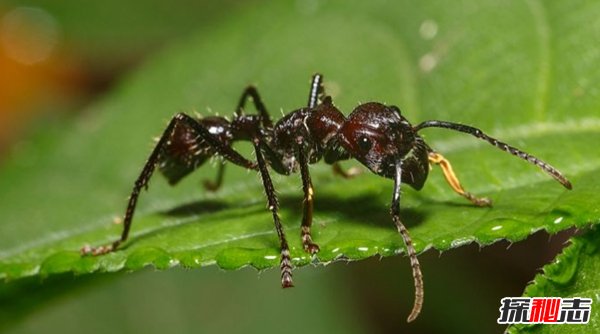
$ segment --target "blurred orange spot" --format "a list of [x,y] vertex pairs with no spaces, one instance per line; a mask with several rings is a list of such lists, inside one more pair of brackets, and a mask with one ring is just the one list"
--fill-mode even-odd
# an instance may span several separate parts
[[81,62],[66,51],[67,47],[60,38],[58,24],[51,15],[40,9],[25,7],[0,9],[0,154],[9,142],[16,137],[27,121],[31,119],[41,112],[58,111],[69,106],[67,101],[82,94],[84,90],[86,78]]

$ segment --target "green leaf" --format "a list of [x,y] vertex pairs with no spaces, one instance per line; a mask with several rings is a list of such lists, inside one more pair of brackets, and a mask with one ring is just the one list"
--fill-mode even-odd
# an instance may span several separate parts
[[[163,269],[176,265],[194,267],[215,264],[231,270],[248,264],[261,269],[278,265],[278,242],[257,174],[228,165],[224,188],[214,195],[201,190],[201,180],[215,176],[215,169],[207,165],[172,189],[157,175],[151,182],[150,191],[141,196],[130,239],[120,251],[99,257],[79,257],[79,248],[86,244],[97,245],[114,241],[123,227],[112,222],[123,214],[125,199],[151,148],[151,137],[160,133],[168,119],[178,111],[231,114],[241,91],[249,83],[257,84],[269,109],[276,116],[304,105],[311,73],[324,72],[327,88],[339,108],[348,114],[359,101],[380,101],[401,106],[404,115],[415,123],[428,119],[441,119],[472,124],[555,165],[570,178],[575,187],[571,193],[537,169],[470,136],[432,129],[423,132],[430,145],[451,160],[466,189],[478,195],[492,198],[494,208],[476,208],[454,194],[435,167],[422,192],[403,187],[402,214],[419,252],[431,248],[446,250],[469,243],[489,244],[501,239],[518,241],[543,228],[551,233],[571,227],[598,223],[598,203],[600,158],[590,144],[600,141],[599,97],[594,83],[600,79],[597,50],[590,47],[600,32],[598,2],[481,2],[457,5],[399,2],[378,4],[355,2],[272,3],[232,14],[230,19],[183,41],[149,61],[100,102],[66,125],[47,123],[37,136],[19,146],[0,172],[0,276],[9,279],[66,272],[85,273],[140,268],[150,264]],[[282,204],[281,214],[296,265],[331,261],[342,257],[355,260],[378,254],[389,256],[404,249],[387,213],[393,183],[367,172],[351,181],[335,178],[323,163],[311,167],[316,193],[313,235],[322,250],[315,261],[301,250],[299,232],[302,199],[299,176],[273,176]],[[247,144],[238,147],[251,157]]]
[[[75,0],[54,1],[50,0],[38,0],[34,2],[23,0],[4,0],[3,9],[25,6],[34,6],[43,10],[56,20],[60,33],[60,43],[66,43],[70,52],[75,52],[93,65],[102,66],[116,62],[130,61],[139,57],[145,52],[176,36],[187,35],[195,29],[208,27],[243,3],[232,1],[221,1],[217,2],[177,0],[169,3],[157,0],[150,0],[142,2],[128,2],[109,0],[98,3],[85,3]],[[161,13],[161,19],[157,21],[157,13]]]
[[525,289],[524,296],[531,297],[557,297],[570,298],[575,297],[592,298],[592,308],[589,323],[580,325],[563,324],[557,325],[514,325],[509,328],[511,333],[579,333],[584,332],[591,333],[600,331],[600,314],[597,309],[600,293],[600,278],[597,274],[600,269],[600,253],[598,247],[600,243],[600,229],[595,228],[580,236],[572,238],[569,246],[562,251],[551,264],[544,266],[542,274],[538,274],[530,285]]

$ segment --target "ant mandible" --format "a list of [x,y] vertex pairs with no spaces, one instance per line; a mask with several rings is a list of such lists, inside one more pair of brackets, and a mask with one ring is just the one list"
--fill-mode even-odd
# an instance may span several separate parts
[[[400,187],[403,182],[418,190],[423,187],[431,165],[439,165],[448,183],[453,190],[477,206],[491,206],[490,199],[476,197],[463,189],[448,160],[428,146],[417,133],[424,128],[437,127],[463,132],[484,140],[498,148],[538,166],[568,189],[572,188],[571,183],[555,168],[531,155],[488,136],[478,129],[467,125],[435,120],[425,121],[413,127],[403,115],[398,107],[372,102],[358,105],[347,118],[333,105],[331,97],[326,95],[322,84],[323,76],[316,73],[312,79],[307,106],[291,112],[274,124],[255,87],[249,86],[243,92],[231,121],[217,116],[195,119],[183,113],[176,114],[167,126],[148,159],[134,185],[125,214],[123,231],[120,239],[111,244],[94,248],[86,246],[81,249],[83,254],[99,255],[114,251],[127,240],[139,194],[142,188],[147,188],[149,179],[157,166],[172,186],[215,155],[244,168],[259,171],[280,243],[280,266],[282,288],[292,287],[292,267],[288,245],[278,213],[278,201],[269,173],[269,166],[277,173],[285,175],[300,171],[304,195],[301,237],[304,250],[311,254],[317,253],[320,247],[311,239],[311,230],[314,193],[308,166],[322,159],[333,166],[335,173],[347,178],[356,174],[342,170],[338,161],[356,159],[377,175],[394,180],[390,214],[404,243],[411,263],[415,289],[415,300],[408,321],[414,320],[422,309],[424,290],[420,266],[410,235],[400,218]],[[248,160],[231,147],[234,141],[251,141],[257,161]],[[204,185],[209,191],[217,190],[223,181],[224,164],[220,164],[216,182],[206,181]],[[259,113],[255,115],[245,115],[245,105],[250,97]]]

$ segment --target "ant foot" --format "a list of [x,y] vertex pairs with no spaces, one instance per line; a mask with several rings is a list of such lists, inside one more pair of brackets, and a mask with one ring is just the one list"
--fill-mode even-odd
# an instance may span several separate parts
[[344,170],[339,163],[334,163],[332,166],[333,173],[346,179],[350,179],[361,174],[363,170],[357,167],[352,167],[348,170]]
[[111,244],[112,245],[107,245],[96,247],[92,247],[88,245],[86,245],[80,249],[80,252],[82,256],[89,256],[87,255],[96,256],[106,254],[112,252],[114,248],[115,247]]
[[303,247],[306,252],[312,255],[313,255],[319,252],[320,251],[320,247],[316,244],[311,242],[307,242],[303,244]]
[[284,273],[282,277],[282,288],[289,288],[294,287],[292,277],[290,272],[290,274],[286,273]]
[[481,207],[490,207],[492,206],[492,202],[491,199],[484,197],[480,198],[476,197],[469,193],[465,193],[465,197],[469,200],[475,205]]
[[215,192],[220,188],[220,184],[213,182],[209,180],[205,180],[203,183],[204,188],[209,191],[211,192]]

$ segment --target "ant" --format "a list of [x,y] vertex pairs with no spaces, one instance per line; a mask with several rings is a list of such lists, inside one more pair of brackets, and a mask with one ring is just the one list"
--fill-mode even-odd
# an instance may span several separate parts
[[[165,129],[135,182],[124,217],[124,227],[120,239],[111,244],[94,248],[86,246],[81,249],[82,254],[99,255],[114,251],[127,240],[140,190],[147,187],[156,166],[172,186],[184,177],[215,156],[247,169],[257,170],[260,174],[280,244],[281,283],[283,288],[293,287],[292,268],[289,248],[278,213],[278,201],[269,172],[269,167],[277,173],[285,175],[300,171],[304,195],[301,237],[304,250],[312,255],[319,251],[319,246],[312,241],[311,230],[314,193],[308,166],[322,159],[333,167],[335,173],[347,179],[356,175],[356,171],[343,171],[338,162],[354,158],[377,175],[394,180],[390,212],[392,220],[404,242],[411,265],[415,289],[415,299],[408,321],[416,319],[422,308],[424,292],[422,275],[414,246],[408,231],[400,219],[400,187],[403,182],[418,190],[422,188],[432,165],[440,166],[447,182],[454,191],[477,206],[492,206],[489,198],[479,198],[464,190],[454,172],[449,161],[426,144],[418,132],[424,128],[437,127],[463,132],[484,140],[498,148],[538,166],[568,189],[572,189],[571,183],[555,168],[533,156],[487,135],[477,128],[461,124],[435,120],[425,121],[413,127],[398,108],[375,102],[359,104],[347,118],[334,105],[330,96],[326,95],[321,74],[315,74],[312,78],[307,106],[291,112],[274,124],[255,87],[250,85],[243,91],[232,120],[216,116],[195,119],[183,113],[176,114]],[[234,141],[251,141],[257,161],[248,160],[231,147]],[[214,191],[221,187],[225,164],[220,164],[216,181],[205,181],[204,185],[207,190]],[[245,115],[245,106],[250,97],[259,114]]]

